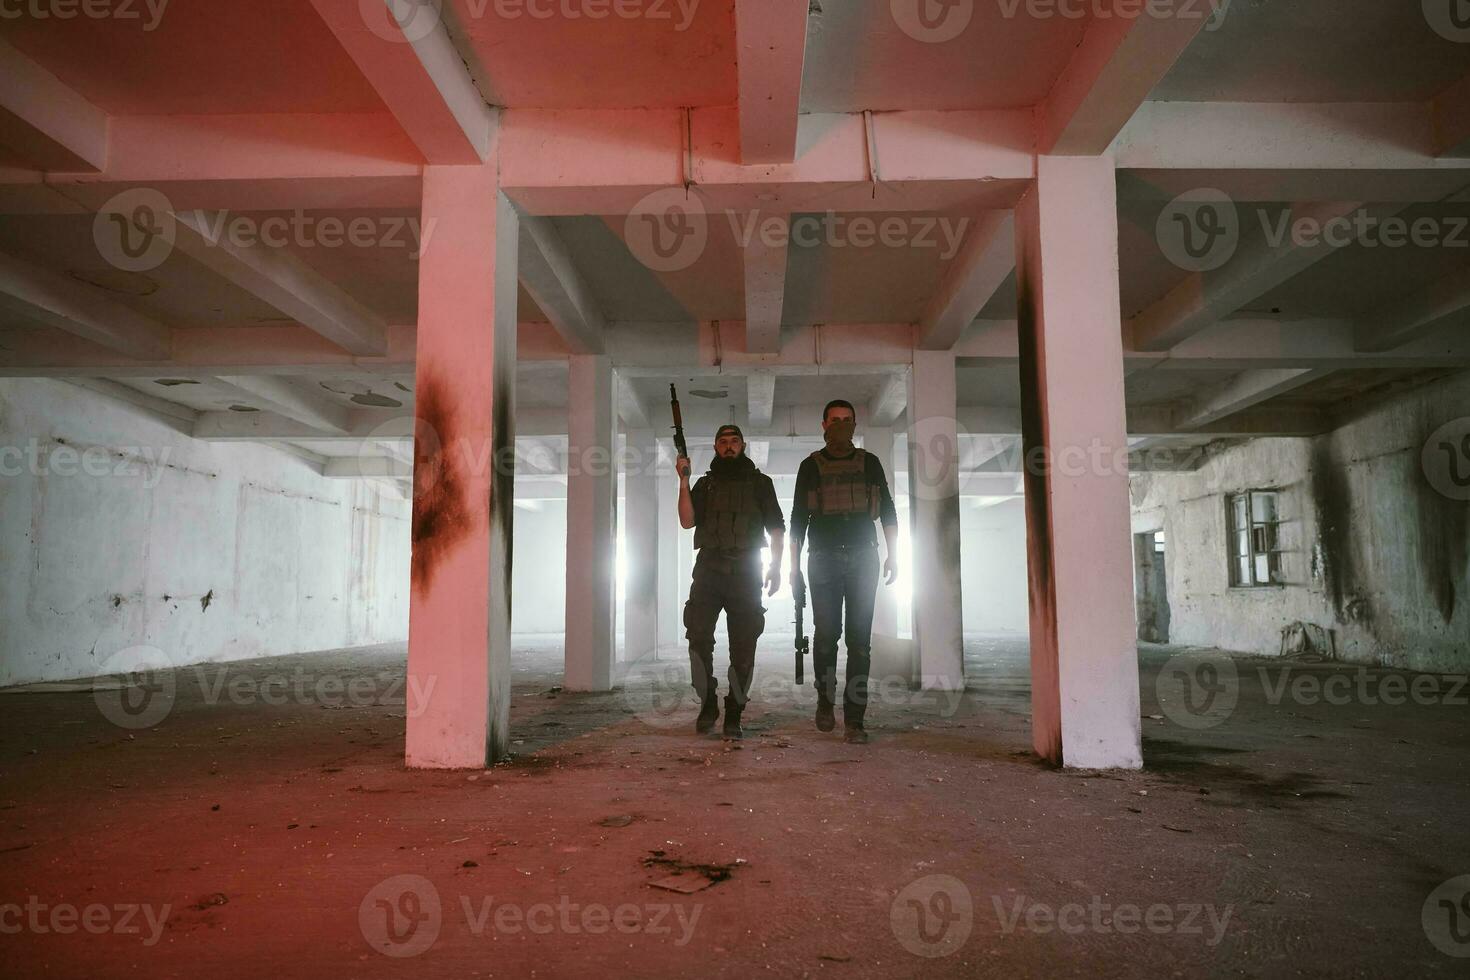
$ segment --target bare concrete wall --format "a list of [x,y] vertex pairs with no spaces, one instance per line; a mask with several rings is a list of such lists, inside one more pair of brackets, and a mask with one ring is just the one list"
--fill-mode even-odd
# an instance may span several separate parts
[[303,461],[263,445],[202,443],[129,406],[60,381],[0,380],[0,685],[95,675],[118,650],[151,645],[172,663],[220,661],[406,639],[409,551],[408,501],[378,494],[367,482],[323,479]]
[[[1168,594],[1172,616],[1172,642],[1267,654],[1279,653],[1281,630],[1296,620],[1334,629],[1339,655],[1345,660],[1426,670],[1464,670],[1470,667],[1470,504],[1447,493],[1426,472],[1423,453],[1429,437],[1447,423],[1470,416],[1470,376],[1461,376],[1410,391],[1370,410],[1330,434],[1312,439],[1259,439],[1227,451],[1189,474],[1136,474],[1133,479],[1133,522],[1135,532],[1164,528],[1168,536]],[[1267,487],[1281,490],[1284,586],[1248,589],[1231,588],[1228,581],[1226,494]]]

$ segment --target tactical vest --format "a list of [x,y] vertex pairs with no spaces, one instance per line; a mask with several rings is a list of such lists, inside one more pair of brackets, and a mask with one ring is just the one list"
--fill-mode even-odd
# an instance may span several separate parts
[[718,551],[760,550],[766,543],[763,518],[756,493],[756,471],[743,478],[721,479],[710,476],[706,482],[703,518],[695,530],[695,548]]
[[866,453],[861,449],[855,449],[852,455],[845,459],[833,459],[820,450],[810,456],[817,468],[819,478],[816,485],[808,493],[808,511],[814,515],[831,516],[863,513],[873,520],[879,519],[881,498],[877,488],[870,483],[867,476]]

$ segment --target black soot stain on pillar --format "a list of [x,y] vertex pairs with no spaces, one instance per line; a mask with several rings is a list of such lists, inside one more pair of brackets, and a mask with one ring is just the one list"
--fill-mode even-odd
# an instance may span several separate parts
[[[1415,490],[1419,562],[1422,578],[1444,623],[1451,622],[1457,607],[1459,591],[1464,590],[1467,562],[1470,557],[1470,503],[1448,497],[1435,489],[1423,472],[1420,453],[1414,452],[1407,462],[1415,468],[1410,481]],[[1425,423],[1416,445],[1423,448],[1439,426]],[[1439,447],[1429,447],[1431,453]]]
[[1310,486],[1316,512],[1325,586],[1339,621],[1372,624],[1371,608],[1361,589],[1363,579],[1352,544],[1351,499],[1346,470],[1327,437],[1320,437],[1313,442],[1310,463]]
[[1043,386],[1044,356],[1034,298],[1024,277],[1017,276],[1019,378],[1021,391],[1022,423],[1022,461],[1028,531],[1032,541],[1028,563],[1032,608],[1044,612],[1049,622],[1052,617],[1051,600],[1053,582],[1051,529],[1047,491],[1047,476],[1043,465],[1045,441],[1045,407]]
[[513,412],[508,389],[513,379],[495,383],[492,411],[492,434],[495,460],[489,504],[489,515],[492,525],[498,532],[504,545],[502,573],[505,586],[502,592],[508,615],[511,602],[511,582],[513,562],[513,525],[514,503],[515,448],[512,430]]
[[411,575],[413,585],[421,594],[427,591],[437,568],[449,551],[473,529],[474,518],[465,500],[465,483],[461,460],[455,452],[457,421],[446,387],[437,375],[428,374],[419,385],[416,398],[416,429],[414,447],[414,485]]

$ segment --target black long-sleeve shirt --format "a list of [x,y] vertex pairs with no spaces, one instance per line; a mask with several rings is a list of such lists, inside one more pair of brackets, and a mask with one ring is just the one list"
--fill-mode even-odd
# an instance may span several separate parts
[[[789,530],[798,552],[810,529],[811,549],[815,551],[844,547],[876,546],[874,523],[867,513],[825,515],[812,513],[808,505],[809,496],[821,479],[815,461],[809,457],[801,463],[797,476]],[[885,527],[896,527],[898,522],[896,510],[885,474],[879,458],[869,452],[864,459],[867,483],[880,490],[879,523]],[[836,456],[824,448],[822,452],[831,459],[849,458]]]

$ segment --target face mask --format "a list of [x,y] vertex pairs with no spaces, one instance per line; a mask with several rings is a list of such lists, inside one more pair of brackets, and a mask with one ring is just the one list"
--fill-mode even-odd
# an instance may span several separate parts
[[855,430],[855,420],[841,420],[832,422],[824,431],[824,438],[829,449],[842,454],[849,452],[853,447],[852,441]]

